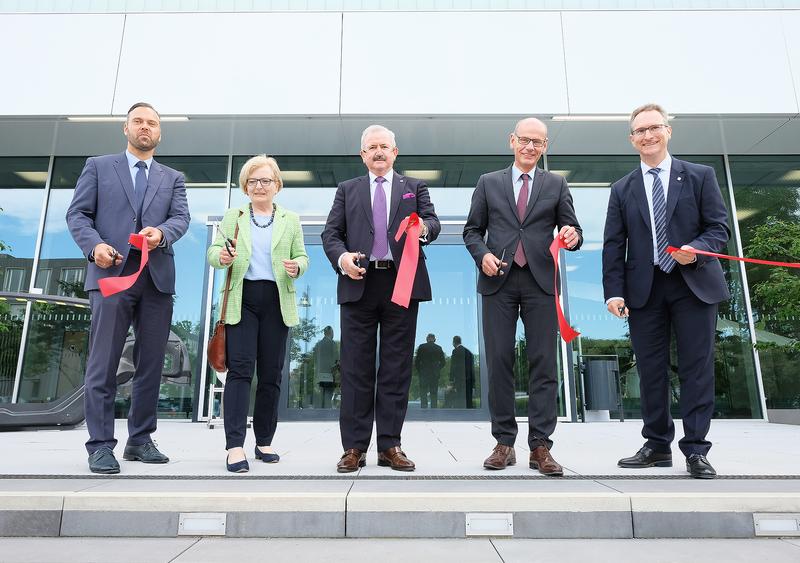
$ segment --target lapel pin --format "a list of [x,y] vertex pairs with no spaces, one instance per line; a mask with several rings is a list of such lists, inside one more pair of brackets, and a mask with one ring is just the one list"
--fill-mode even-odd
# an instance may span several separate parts
[[681,181],[682,179],[679,175],[677,178],[677,181]]

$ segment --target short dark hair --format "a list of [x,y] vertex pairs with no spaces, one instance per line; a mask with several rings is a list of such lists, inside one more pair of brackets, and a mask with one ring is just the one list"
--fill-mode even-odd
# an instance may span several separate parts
[[143,107],[151,109],[160,119],[160,115],[158,111],[150,104],[145,102],[137,102],[130,107],[127,113],[127,118],[129,118],[131,112],[139,107]]
[[461,344],[462,341],[460,336],[456,335],[453,338],[453,342],[459,344]]
[[667,112],[663,107],[658,104],[654,103],[649,103],[644,105],[637,107],[631,114],[629,122],[631,130],[633,126],[633,122],[638,115],[643,112],[648,111],[655,111],[659,112],[662,116],[664,120],[664,125],[669,125],[669,116]]

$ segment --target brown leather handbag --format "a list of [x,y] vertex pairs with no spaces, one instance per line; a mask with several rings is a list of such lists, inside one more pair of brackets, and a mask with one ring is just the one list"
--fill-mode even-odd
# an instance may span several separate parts
[[[231,280],[232,268],[232,263],[227,272],[226,281],[220,317],[215,326],[214,332],[208,343],[207,350],[207,356],[209,365],[217,372],[227,372],[226,357],[226,345],[225,322],[226,312]],[[233,240],[237,239],[239,227],[237,223]]]

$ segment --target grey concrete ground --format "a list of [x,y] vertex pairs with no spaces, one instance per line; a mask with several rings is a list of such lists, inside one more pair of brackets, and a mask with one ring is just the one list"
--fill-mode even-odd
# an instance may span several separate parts
[[[721,475],[800,475],[800,426],[774,424],[758,421],[721,420],[713,422],[709,438],[714,444],[708,458]],[[684,461],[675,443],[673,467],[630,470],[617,468],[617,459],[634,454],[642,444],[640,421],[589,423],[559,423],[554,436],[553,456],[565,467],[566,475],[653,476],[686,476]],[[482,468],[482,462],[494,445],[488,422],[406,422],[403,433],[403,449],[417,464],[416,476],[485,476],[491,474]],[[167,465],[149,465],[121,460],[126,434],[126,421],[118,420],[116,433],[120,443],[116,451],[124,475],[163,476],[228,476],[225,469],[224,430],[219,426],[210,431],[204,424],[181,421],[161,421],[155,438],[160,448],[172,459]],[[282,458],[279,464],[253,463],[252,452],[255,444],[250,430],[245,447],[251,463],[251,473],[240,477],[299,476],[336,476],[335,465],[342,451],[337,422],[280,422],[273,445]],[[47,430],[0,433],[0,475],[88,475],[84,443],[86,439],[85,427],[68,430]],[[528,468],[527,430],[523,423],[516,446],[518,465],[496,474],[504,476],[534,476],[539,474]],[[361,476],[398,476],[397,472],[377,466],[374,444],[368,454],[367,466],[360,472]],[[680,422],[676,421],[676,440],[682,435]]]
[[4,563],[229,563],[273,563],[325,562],[340,559],[368,562],[397,563],[415,562],[502,563],[576,563],[599,562],[630,563],[694,563],[698,561],[709,561],[729,563],[797,563],[800,559],[800,541],[783,539],[703,540],[548,540],[447,539],[431,540],[407,539],[360,540],[354,539],[156,539],[46,538],[34,539],[0,538],[0,560]]

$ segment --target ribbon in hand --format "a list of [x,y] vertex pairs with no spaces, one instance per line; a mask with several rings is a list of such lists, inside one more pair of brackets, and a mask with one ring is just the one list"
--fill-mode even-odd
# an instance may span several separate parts
[[[792,263],[772,261],[752,258],[746,258],[716,253],[694,249],[690,251],[699,254],[714,257],[744,262],[774,266],[796,268],[800,268],[800,263]],[[673,246],[668,246],[666,252],[671,254],[672,253],[682,249]]]
[[571,327],[565,318],[559,300],[559,291],[557,277],[559,266],[559,250],[562,248],[567,248],[566,242],[559,236],[556,236],[550,246],[549,250],[554,262],[554,288],[555,302],[561,338],[568,343],[581,334]]
[[405,234],[406,238],[391,301],[400,306],[408,308],[415,278],[419,256],[419,237],[422,227],[419,217],[416,213],[412,213],[402,221],[395,235],[396,242]]
[[141,250],[141,259],[138,271],[128,276],[117,276],[109,277],[98,280],[98,286],[103,297],[108,297],[117,293],[128,289],[134,285],[148,261],[148,246],[144,235],[136,234],[130,234],[129,239],[130,244]]

